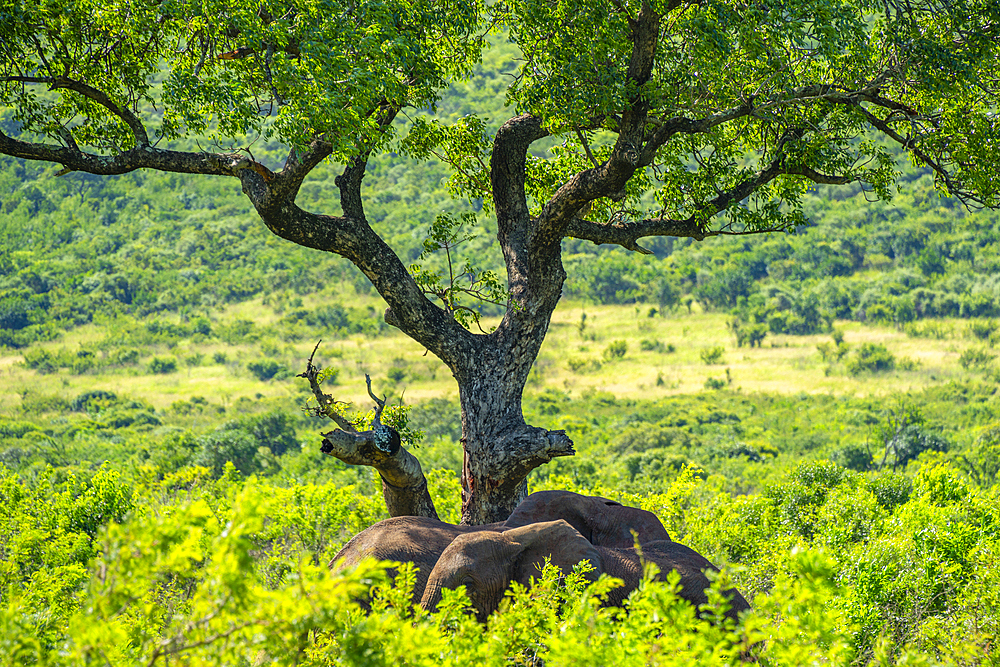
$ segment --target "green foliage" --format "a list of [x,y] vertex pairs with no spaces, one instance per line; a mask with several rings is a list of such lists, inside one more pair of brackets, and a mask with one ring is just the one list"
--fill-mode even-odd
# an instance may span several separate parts
[[265,381],[275,379],[286,379],[292,375],[282,364],[272,359],[265,359],[258,361],[254,361],[248,362],[246,366],[248,371],[258,380]]
[[301,448],[287,414],[279,413],[268,413],[262,415],[229,422],[213,432],[200,437],[197,443],[200,449],[193,459],[194,465],[205,467],[216,477],[222,477],[229,466],[245,476],[272,471],[281,465],[273,458]]
[[705,348],[700,351],[699,355],[702,361],[707,365],[715,365],[723,362],[722,358],[725,352],[725,348],[722,346],[714,346],[709,348]]
[[462,226],[473,227],[475,223],[475,214],[463,214],[459,219],[443,213],[435,219],[423,244],[423,250],[419,257],[422,261],[438,251],[444,251],[446,276],[442,277],[438,272],[425,269],[419,264],[412,264],[409,270],[420,289],[426,294],[435,296],[449,314],[468,329],[472,323],[479,326],[481,310],[460,304],[462,295],[470,296],[481,303],[497,306],[507,306],[511,293],[504,287],[495,271],[475,269],[468,258],[459,269],[458,258],[453,256],[455,249],[460,245],[475,238],[473,234],[462,232]]
[[154,357],[150,362],[148,366],[149,372],[155,374],[169,374],[177,371],[177,361],[173,358],[166,358]]
[[723,389],[727,384],[726,380],[719,378],[714,378],[710,377],[706,379],[704,384],[705,388],[715,390]]
[[974,447],[966,454],[962,454],[959,459],[959,463],[969,476],[982,488],[990,488],[997,483],[1000,472],[1000,424],[991,424],[983,429],[976,439]]
[[628,348],[626,340],[615,340],[608,345],[603,352],[603,358],[610,362],[614,360],[623,358],[626,354]]
[[[30,481],[0,470],[0,546],[8,556],[0,570],[9,594],[0,605],[0,651],[21,661],[77,666],[100,652],[108,664],[132,664],[166,656],[205,664],[264,655],[282,664],[297,655],[319,662],[364,660],[374,664],[466,664],[470,656],[497,665],[537,658],[553,663],[614,660],[637,666],[681,658],[701,664],[735,664],[748,649],[761,661],[846,663],[858,656],[887,656],[882,664],[906,664],[940,650],[949,650],[956,665],[970,665],[996,652],[989,640],[997,623],[993,601],[1000,576],[991,557],[1000,523],[995,494],[975,491],[954,468],[938,462],[922,466],[914,478],[887,472],[867,478],[825,462],[803,465],[767,486],[761,496],[721,496],[703,472],[664,460],[654,475],[673,470],[676,480],[649,494],[609,494],[608,490],[580,488],[564,477],[559,486],[607,496],[657,512],[676,540],[698,549],[716,562],[739,562],[718,578],[717,590],[736,584],[755,607],[738,628],[709,624],[676,596],[676,578],[643,584],[629,599],[626,612],[600,607],[599,600],[615,583],[607,577],[589,585],[580,570],[564,579],[551,566],[539,573],[531,590],[515,587],[485,628],[463,612],[469,604],[460,593],[447,594],[434,616],[409,607],[411,576],[403,569],[391,587],[374,564],[332,575],[325,564],[350,536],[384,515],[381,500],[335,484],[278,486],[241,480],[232,469],[213,482],[205,469],[186,468],[160,476],[152,469],[141,470],[131,486],[105,468],[89,482],[38,477]],[[461,494],[455,473],[431,473],[431,490],[446,518],[457,516]],[[637,479],[649,479],[650,454],[686,446],[679,428],[666,439],[649,436],[650,445],[633,446]],[[721,596],[712,593],[706,616],[719,618]],[[363,613],[355,601],[372,591],[372,612]],[[274,416],[256,422],[274,431]],[[6,426],[11,434],[31,428]]]
[[997,333],[998,323],[994,320],[989,319],[985,320],[976,320],[970,321],[967,329],[969,337],[980,340],[992,342]]
[[[423,431],[410,427],[410,413],[412,406],[406,405],[387,405],[381,416],[382,423],[395,429],[399,433],[403,446],[414,448],[419,446],[425,435]],[[375,407],[365,412],[356,411],[350,420],[360,432],[371,428],[375,414]]]
[[839,465],[851,470],[863,472],[871,469],[874,463],[874,458],[868,447],[864,444],[856,443],[848,443],[834,451],[832,456],[832,460]]
[[734,318],[728,322],[728,326],[733,332],[736,337],[738,347],[742,347],[745,343],[752,347],[760,347],[768,332],[767,326],[762,322],[748,323],[743,321],[739,318]]
[[862,343],[848,360],[846,366],[849,373],[853,375],[864,373],[874,373],[890,371],[896,367],[896,360],[894,356],[884,345],[876,343]]
[[989,368],[996,357],[996,354],[990,354],[986,349],[978,347],[969,347],[959,357],[959,363],[962,367],[970,370],[974,369],[985,370]]

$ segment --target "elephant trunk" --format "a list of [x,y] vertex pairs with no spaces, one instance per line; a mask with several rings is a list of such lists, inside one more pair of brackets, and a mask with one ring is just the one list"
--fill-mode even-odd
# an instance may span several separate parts
[[425,611],[432,612],[436,612],[439,604],[442,598],[442,585],[438,582],[429,582],[425,588],[423,595],[420,601],[420,605]]

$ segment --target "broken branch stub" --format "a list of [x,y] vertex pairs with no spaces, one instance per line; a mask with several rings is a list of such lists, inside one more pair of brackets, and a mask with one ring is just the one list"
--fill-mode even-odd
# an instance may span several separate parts
[[375,468],[381,478],[383,495],[390,516],[418,516],[438,519],[420,463],[401,443],[400,434],[394,429],[380,421],[386,405],[385,399],[378,399],[372,391],[370,377],[366,374],[368,393],[377,404],[372,429],[358,432],[354,424],[338,412],[337,405],[347,405],[322,391],[320,369],[313,362],[319,342],[307,362],[306,371],[298,376],[308,380],[318,406],[309,410],[313,415],[329,417],[341,428],[324,434],[321,452],[335,457],[350,465],[365,465]]

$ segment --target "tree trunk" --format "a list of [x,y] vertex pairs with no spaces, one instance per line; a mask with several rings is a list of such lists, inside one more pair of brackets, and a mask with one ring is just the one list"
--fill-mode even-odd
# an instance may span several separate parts
[[522,391],[528,374],[537,354],[537,345],[529,345],[529,349],[516,351],[490,346],[465,377],[458,377],[462,415],[462,441],[464,452],[462,478],[462,524],[473,525],[504,521],[527,494],[526,476],[535,468],[559,456],[574,455],[573,443],[563,431],[552,431],[527,425],[523,417],[521,407]]
[[563,431],[551,431],[526,424],[522,411],[523,389],[547,332],[551,316],[558,302],[565,277],[557,244],[553,252],[530,255],[522,251],[525,233],[531,223],[526,208],[516,207],[517,217],[504,219],[500,213],[500,237],[507,263],[513,303],[500,325],[491,335],[478,337],[478,348],[472,357],[462,359],[454,368],[459,387],[462,416],[464,462],[462,479],[463,497],[462,523],[477,524],[504,521],[527,494],[526,476],[535,468],[557,457],[574,455],[573,443]]

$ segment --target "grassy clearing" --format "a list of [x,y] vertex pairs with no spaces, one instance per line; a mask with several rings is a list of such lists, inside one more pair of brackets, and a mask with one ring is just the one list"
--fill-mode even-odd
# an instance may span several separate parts
[[[556,311],[547,338],[529,381],[528,392],[552,388],[578,395],[587,392],[609,392],[618,397],[650,398],[710,391],[707,381],[748,392],[825,393],[840,395],[880,395],[916,389],[981,372],[963,369],[957,360],[964,350],[982,343],[965,337],[967,322],[940,322],[953,333],[945,339],[914,338],[895,328],[847,322],[836,323],[852,351],[864,343],[881,343],[899,360],[912,360],[911,368],[875,374],[849,375],[844,363],[827,363],[821,358],[816,345],[832,341],[829,335],[803,336],[768,335],[760,348],[738,347],[727,325],[728,315],[681,309],[664,317],[649,314],[649,306],[599,306],[564,301]],[[320,365],[339,369],[338,383],[333,389],[337,398],[367,405],[363,374],[369,373],[378,392],[413,403],[439,396],[454,396],[457,391],[448,368],[403,334],[333,336],[317,327],[286,336],[277,324],[287,305],[274,299],[248,302],[221,311],[212,318],[213,329],[240,319],[253,321],[259,328],[257,340],[227,344],[213,337],[183,339],[141,346],[139,362],[127,367],[111,367],[74,374],[66,370],[46,375],[25,367],[23,354],[9,350],[0,351],[0,412],[16,411],[24,391],[71,396],[98,389],[143,399],[161,410],[180,400],[199,395],[223,407],[241,399],[305,402],[304,382],[292,376],[301,370],[317,339],[325,339],[317,356]],[[106,342],[123,327],[119,322],[84,326],[40,347],[54,352],[104,344],[103,355],[115,348]],[[381,304],[373,295],[326,295],[301,298],[297,306],[311,309],[335,300],[371,310],[372,317],[381,317]],[[264,382],[248,371],[247,364],[259,359],[274,359],[284,369],[278,377]],[[161,375],[148,372],[153,358],[175,359],[178,370]],[[723,348],[717,360],[708,364],[703,357],[714,348]],[[497,324],[486,320],[484,328]]]
[[[648,308],[563,304],[556,314],[538,364],[540,377],[535,379],[535,386],[554,386],[571,392],[607,391],[619,396],[641,396],[651,398],[673,394],[687,394],[705,391],[709,377],[745,391],[787,393],[830,393],[838,395],[878,395],[915,389],[969,374],[957,364],[960,352],[972,344],[969,340],[912,338],[892,327],[865,326],[854,322],[836,323],[852,350],[864,343],[884,344],[897,358],[915,361],[914,369],[850,376],[843,364],[824,363],[816,346],[831,341],[830,335],[801,336],[769,335],[760,348],[736,347],[725,314],[678,311],[665,317],[648,317]],[[606,353],[611,343],[624,340],[628,350],[620,359]],[[706,364],[701,354],[716,347],[724,348],[719,363]]]

